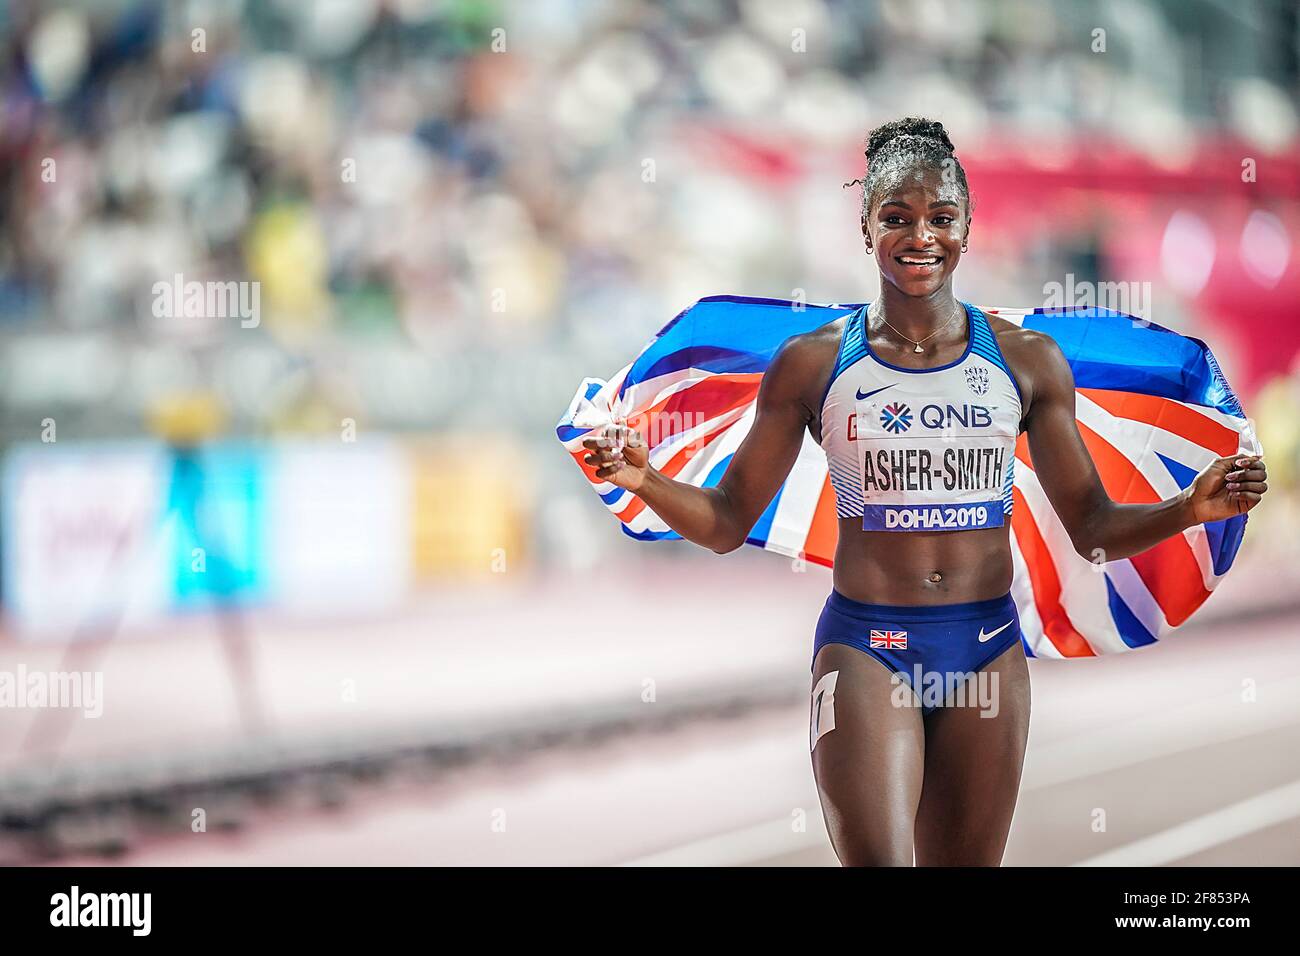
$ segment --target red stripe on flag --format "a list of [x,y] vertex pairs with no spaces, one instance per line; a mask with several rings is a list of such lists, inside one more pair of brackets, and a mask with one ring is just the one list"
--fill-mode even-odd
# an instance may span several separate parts
[[1061,586],[1051,551],[1041,534],[1021,489],[1013,488],[1013,509],[1012,524],[1017,543],[1027,566],[1035,602],[1043,627],[1044,634],[1063,657],[1084,657],[1095,656],[1095,652],[1084,638],[1074,628],[1061,602]]
[[710,376],[667,396],[661,401],[629,417],[626,424],[647,438],[653,447],[708,420],[718,417],[755,401],[762,377],[761,373],[725,373]]
[[[1132,565],[1160,607],[1169,624],[1176,626],[1186,620],[1208,597],[1200,567],[1187,540],[1180,533],[1129,559]],[[1160,501],[1160,497],[1139,469],[1121,452],[1094,431],[1079,422],[1080,433],[1096,465],[1103,484],[1111,498],[1121,503],[1152,503]]]
[[1079,388],[1079,392],[1113,415],[1154,426],[1186,439],[1221,456],[1233,455],[1239,447],[1239,436],[1234,430],[1179,402],[1161,397],[1123,391],[1085,388]]
[[1144,583],[1155,598],[1170,625],[1177,626],[1185,622],[1205,601],[1211,593],[1205,587],[1201,570],[1192,552],[1190,544],[1181,534],[1129,559]]
[[1121,452],[1107,440],[1082,422],[1076,422],[1081,436],[1093,460],[1105,489],[1113,500],[1124,503],[1153,503],[1162,500],[1141,471]]
[[824,482],[811,523],[804,547],[804,557],[808,561],[829,567],[833,566],[833,560],[838,540],[838,518],[836,512],[836,499],[828,476]]

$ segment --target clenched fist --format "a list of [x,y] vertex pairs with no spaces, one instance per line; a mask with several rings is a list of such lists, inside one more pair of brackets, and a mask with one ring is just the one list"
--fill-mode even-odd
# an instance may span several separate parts
[[583,459],[589,465],[597,467],[596,477],[635,493],[640,487],[649,469],[648,448],[640,433],[621,425],[611,425],[606,427],[600,438],[584,440],[583,447],[592,453]]

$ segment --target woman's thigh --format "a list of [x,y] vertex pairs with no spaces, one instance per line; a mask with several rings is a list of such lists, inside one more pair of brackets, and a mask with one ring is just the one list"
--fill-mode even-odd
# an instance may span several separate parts
[[898,698],[913,699],[906,685],[899,687],[890,668],[862,651],[846,645],[831,643],[821,648],[814,662],[812,711],[810,717],[813,768],[827,829],[834,849],[843,865],[913,865],[913,827],[922,790],[924,763],[924,729],[919,706],[901,706]]
[[1030,709],[1029,673],[1022,646],[1018,642],[975,676],[976,683],[960,705],[937,708],[925,720],[924,781],[915,825],[916,857],[918,865],[1000,865],[1018,795],[1027,740]]

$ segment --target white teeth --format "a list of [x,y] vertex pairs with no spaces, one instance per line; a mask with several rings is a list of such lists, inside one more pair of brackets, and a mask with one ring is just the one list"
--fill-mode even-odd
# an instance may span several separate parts
[[938,264],[939,257],[920,258],[900,256],[899,260],[906,264],[914,264],[923,265]]

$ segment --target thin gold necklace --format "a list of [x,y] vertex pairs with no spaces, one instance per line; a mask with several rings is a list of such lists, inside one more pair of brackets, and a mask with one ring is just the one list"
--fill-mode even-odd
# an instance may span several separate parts
[[877,315],[888,328],[901,338],[914,345],[913,353],[923,353],[922,343],[927,341],[949,326],[958,316],[962,310],[960,302],[957,302],[957,309],[950,318],[931,333],[920,340],[913,340],[900,332],[889,323],[883,316],[883,306],[877,311]]

